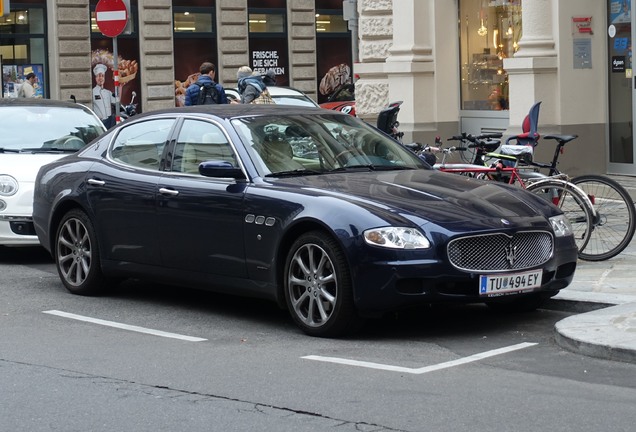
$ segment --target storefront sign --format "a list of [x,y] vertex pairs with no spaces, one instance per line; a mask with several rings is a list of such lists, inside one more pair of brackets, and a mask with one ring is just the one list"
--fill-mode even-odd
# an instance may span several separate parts
[[611,65],[611,69],[613,73],[624,73],[626,70],[626,60],[625,56],[613,56],[612,59]]
[[586,34],[590,35],[593,34],[592,27],[592,17],[572,17],[572,26],[573,34]]

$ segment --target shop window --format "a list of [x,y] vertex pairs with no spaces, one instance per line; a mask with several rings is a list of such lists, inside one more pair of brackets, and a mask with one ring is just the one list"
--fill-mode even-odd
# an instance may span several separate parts
[[2,91],[0,97],[17,97],[17,91],[28,73],[32,72],[36,74],[35,88],[37,97],[49,97],[47,68],[48,64],[46,37],[46,14],[44,1],[27,1],[28,5],[15,5],[7,15],[0,18],[0,57],[2,61]]
[[345,100],[353,100],[352,60],[351,35],[348,29],[348,24],[343,18],[342,3],[331,0],[316,0],[316,16],[315,20],[316,26],[316,46],[318,89],[318,103],[331,101],[342,100],[342,95],[347,95]]
[[202,12],[186,10],[173,13],[174,33],[209,33],[213,32],[213,15],[210,11]]
[[507,110],[509,106],[508,85],[508,74],[503,68],[503,59],[514,55],[518,47],[518,42],[521,36],[521,0],[459,0],[459,9],[460,58],[461,70],[461,109],[466,110]]
[[185,92],[188,86],[196,82],[199,76],[200,65],[205,62],[211,62],[217,66],[216,80],[220,75],[218,70],[215,16],[215,2],[198,0],[173,0],[173,31],[175,82],[175,106],[183,106],[185,101]]

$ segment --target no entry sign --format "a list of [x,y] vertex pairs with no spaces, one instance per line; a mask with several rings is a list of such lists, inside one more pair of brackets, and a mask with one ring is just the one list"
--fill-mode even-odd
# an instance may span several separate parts
[[96,22],[100,30],[105,36],[112,37],[116,37],[122,33],[126,26],[128,21],[128,12],[126,6],[122,0],[99,0],[96,6],[95,12],[96,16]]

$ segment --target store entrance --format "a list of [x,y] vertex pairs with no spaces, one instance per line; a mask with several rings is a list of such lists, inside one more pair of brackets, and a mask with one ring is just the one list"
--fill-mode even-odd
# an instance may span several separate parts
[[608,0],[608,59],[609,67],[608,71],[609,111],[608,121],[609,151],[609,162],[608,169],[609,173],[636,175],[633,133],[634,114],[635,92],[632,64],[632,51],[633,37],[632,30],[634,23],[634,18],[632,13],[631,0]]

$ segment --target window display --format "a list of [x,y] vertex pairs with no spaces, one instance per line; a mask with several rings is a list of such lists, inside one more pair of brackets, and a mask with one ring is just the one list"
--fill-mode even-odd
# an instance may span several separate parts
[[518,48],[518,42],[521,36],[521,0],[460,0],[459,17],[461,80],[461,109],[466,110],[486,110],[499,111],[508,109],[508,76],[503,67],[503,58],[512,57]]

